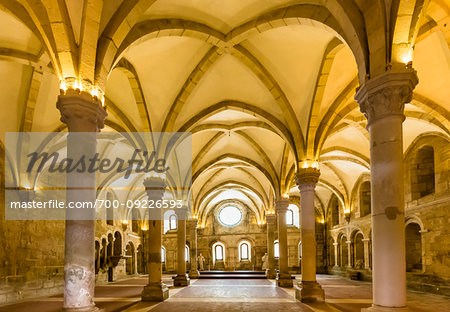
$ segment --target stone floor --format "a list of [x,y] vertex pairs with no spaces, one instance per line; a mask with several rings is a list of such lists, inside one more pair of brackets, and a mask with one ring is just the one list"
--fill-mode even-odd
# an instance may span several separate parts
[[[135,312],[168,312],[172,311],[195,312],[233,311],[242,312],[287,311],[312,312],[339,311],[352,312],[371,305],[371,284],[366,282],[354,281],[334,276],[320,275],[318,279],[326,293],[326,303],[320,304],[304,304],[294,300],[294,289],[284,289],[276,287],[273,280],[246,280],[242,279],[218,280],[192,280],[191,286],[184,288],[172,287],[172,277],[168,275],[164,277],[164,282],[170,286],[170,297],[167,301],[160,303],[152,303],[140,302],[140,295],[142,288],[146,283],[146,277],[137,277],[96,287],[95,300],[98,306],[106,312],[118,311]],[[431,294],[412,291],[408,291],[408,304],[412,312],[437,312],[450,311],[450,298]],[[0,312],[14,312],[18,311],[35,312],[59,312],[62,306],[62,295],[31,300],[11,305],[0,307]]]

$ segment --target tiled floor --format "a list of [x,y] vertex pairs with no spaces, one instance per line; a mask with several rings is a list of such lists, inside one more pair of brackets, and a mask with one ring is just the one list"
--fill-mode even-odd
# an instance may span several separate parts
[[[133,312],[169,312],[173,311],[196,312],[234,311],[238,312],[291,311],[308,312],[343,311],[348,312],[359,311],[363,307],[369,307],[371,303],[371,284],[366,282],[353,281],[339,277],[322,275],[318,279],[326,293],[326,304],[303,304],[294,299],[294,289],[284,289],[276,287],[274,281],[268,280],[241,280],[237,279],[223,280],[194,280],[189,287],[181,288],[172,286],[171,276],[165,276],[164,281],[170,288],[170,298],[163,303],[154,303],[140,302],[140,295],[142,288],[146,283],[146,277],[135,278],[96,287],[96,302],[98,307],[102,308],[106,312],[118,311]],[[450,311],[450,298],[426,293],[408,291],[408,304],[412,312],[437,312]],[[0,307],[0,312],[52,312],[60,311],[62,304],[62,295],[37,299],[12,305]]]

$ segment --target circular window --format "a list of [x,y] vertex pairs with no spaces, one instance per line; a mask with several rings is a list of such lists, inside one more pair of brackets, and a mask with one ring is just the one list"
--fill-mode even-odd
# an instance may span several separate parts
[[241,220],[242,218],[242,214],[240,210],[237,207],[233,206],[226,206],[220,210],[218,217],[219,217],[219,221],[223,224],[227,226],[234,226],[238,224]]

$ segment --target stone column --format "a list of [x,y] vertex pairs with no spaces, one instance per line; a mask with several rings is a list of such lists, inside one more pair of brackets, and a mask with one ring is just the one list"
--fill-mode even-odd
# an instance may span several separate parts
[[197,257],[197,229],[198,221],[196,220],[188,220],[187,223],[189,229],[190,237],[190,266],[189,277],[192,279],[196,279],[198,278],[200,274],[198,270]]
[[335,262],[334,267],[338,267],[339,266],[338,263],[338,245],[340,244],[336,243],[333,243],[334,249],[334,260]]
[[177,223],[178,221],[177,228],[177,275],[174,280],[174,286],[187,286],[190,284],[190,280],[186,273],[186,249],[185,251],[186,243],[186,226],[187,208],[184,207],[176,210],[177,216]]
[[[145,286],[141,295],[143,301],[163,301],[169,297],[169,291],[167,286],[162,281],[162,266],[161,259],[162,237],[162,213],[161,209],[155,208],[149,208],[149,227],[147,233],[147,242],[148,254],[147,258],[148,274],[148,284]],[[146,191],[149,200],[157,201],[162,200],[165,192],[166,184],[164,180],[160,178],[153,177],[144,179],[144,184]]]
[[288,252],[287,235],[286,216],[286,212],[288,208],[289,204],[289,199],[282,199],[276,201],[276,209],[278,216],[278,229],[279,251],[279,273],[277,279],[277,285],[281,287],[292,287],[293,285],[292,278],[288,270]]
[[[95,271],[95,209],[67,209],[65,225],[65,264],[64,268],[65,278],[63,311],[97,311],[94,301]],[[80,92],[73,89],[69,89],[58,97],[57,106],[61,114],[61,121],[67,125],[69,133],[67,140],[67,157],[74,159],[74,163],[82,157],[91,158],[96,154],[96,133],[104,126],[103,122],[107,115],[100,100],[86,92]],[[67,181],[66,202],[95,202],[96,196],[96,173],[74,171],[67,174]]]
[[302,281],[295,286],[296,299],[305,302],[323,302],[325,298],[324,292],[320,285],[316,280],[316,248],[315,225],[315,211],[314,207],[315,191],[315,187],[319,179],[320,173],[319,169],[313,168],[300,168],[295,177],[295,179],[300,191],[301,207],[300,223],[302,248]]
[[274,256],[274,239],[276,220],[276,215],[272,214],[273,215],[266,215],[267,229],[267,247],[268,261],[269,267],[266,273],[267,278],[270,279],[274,279],[277,277],[276,266],[276,262]]
[[359,88],[355,97],[367,119],[370,138],[372,215],[373,269],[373,306],[367,311],[401,311],[405,309],[406,303],[405,236],[404,213],[403,164],[403,142],[402,123],[405,118],[403,113],[405,104],[411,100],[413,90],[418,82],[416,72],[411,68],[404,66],[400,68],[396,67],[388,69],[385,73],[369,80]]
[[370,239],[366,238],[367,239],[362,239],[364,246],[364,268],[368,270],[370,270],[370,254],[369,245]]
[[348,268],[352,268],[353,265],[352,265],[354,258],[353,260],[352,246],[351,241],[346,241],[347,246],[348,260],[347,266]]

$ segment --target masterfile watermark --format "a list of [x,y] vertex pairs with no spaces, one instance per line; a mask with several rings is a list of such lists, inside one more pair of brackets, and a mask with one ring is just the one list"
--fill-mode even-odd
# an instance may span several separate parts
[[5,219],[10,220],[57,220],[78,219],[87,220],[96,219],[145,220],[163,217],[165,210],[187,208],[190,202],[192,173],[192,141],[190,133],[127,133],[108,132],[104,133],[7,133],[5,140],[6,159],[5,164]]

